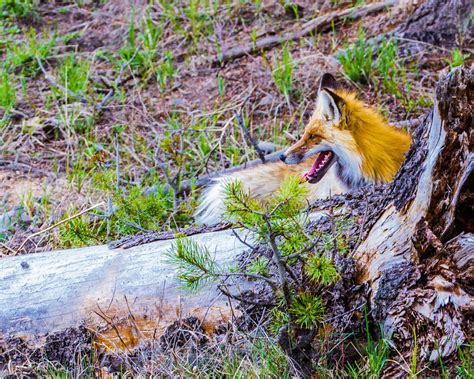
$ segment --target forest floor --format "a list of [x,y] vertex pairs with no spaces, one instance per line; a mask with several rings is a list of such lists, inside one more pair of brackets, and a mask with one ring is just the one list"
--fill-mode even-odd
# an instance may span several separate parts
[[[113,1],[69,4],[16,5],[5,10],[0,29],[0,53],[2,61],[0,91],[2,98],[0,177],[0,250],[2,254],[26,253],[103,243],[133,233],[174,228],[192,223],[192,214],[196,205],[198,190],[176,199],[171,191],[163,191],[164,183],[171,182],[173,188],[179,188],[181,181],[240,164],[257,157],[236,121],[236,113],[241,114],[255,141],[269,141],[278,146],[287,146],[297,138],[312,111],[319,78],[324,71],[334,73],[347,87],[356,89],[362,99],[380,109],[392,123],[416,118],[430,107],[438,77],[456,63],[454,52],[432,46],[416,57],[404,57],[397,52],[396,39],[390,42],[393,51],[386,54],[384,62],[374,56],[367,72],[356,82],[346,74],[337,57],[350,44],[357,40],[366,59],[370,51],[370,38],[394,29],[414,8],[407,5],[372,14],[354,22],[333,23],[325,33],[318,33],[219,65],[219,57],[230,48],[287,30],[298,30],[298,26],[316,15],[350,7],[347,2],[299,2],[285,7],[277,2],[209,2],[208,8],[185,2],[158,2],[151,7],[144,2]],[[18,251],[23,239],[103,201],[100,206],[31,239]]]
[[[408,55],[398,48],[400,40],[387,38],[378,54],[372,54],[373,38],[394,30],[420,5],[415,1],[402,1],[397,5],[355,20],[349,18],[331,23],[327,28],[265,50],[253,50],[234,60],[222,61],[231,47],[255,43],[261,38],[301,29],[303,24],[317,16],[365,6],[373,1],[252,1],[246,0],[212,1],[155,1],[132,0],[60,2],[0,1],[0,231],[0,254],[7,256],[106,243],[134,233],[170,230],[191,225],[199,196],[198,187],[185,194],[180,193],[180,183],[259,158],[236,120],[240,114],[255,141],[273,143],[277,148],[287,146],[297,140],[312,112],[320,76],[326,72],[332,73],[348,87],[357,91],[361,99],[381,110],[390,122],[410,129],[413,122],[432,107],[435,86],[440,76],[469,59],[474,52],[460,40],[451,48],[428,45],[416,55]],[[278,360],[278,352],[270,352]]]

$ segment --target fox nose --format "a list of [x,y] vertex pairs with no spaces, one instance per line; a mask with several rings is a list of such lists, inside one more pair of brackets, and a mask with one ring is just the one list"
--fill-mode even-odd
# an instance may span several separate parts
[[286,155],[282,153],[280,156],[281,157],[279,157],[282,162],[285,162],[286,158]]

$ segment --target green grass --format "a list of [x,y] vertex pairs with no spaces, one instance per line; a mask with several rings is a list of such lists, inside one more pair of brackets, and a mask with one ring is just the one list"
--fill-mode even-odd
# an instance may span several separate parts
[[402,73],[397,63],[398,51],[396,42],[392,39],[388,40],[384,38],[381,43],[376,63],[376,70],[382,77],[382,85],[386,91],[400,97],[401,94],[398,88],[398,81],[402,78]]
[[218,75],[217,78],[218,88],[218,92],[220,97],[223,98],[225,97],[225,80],[222,76]]
[[270,273],[269,270],[269,262],[268,258],[259,256],[249,264],[246,268],[246,272],[250,274],[256,274],[268,277]]
[[58,81],[67,91],[65,94],[53,86],[53,92],[57,93],[61,98],[66,98],[66,103],[68,95],[71,93],[78,96],[83,96],[87,93],[88,89],[90,72],[92,63],[88,60],[82,59],[73,54],[70,54],[65,57],[57,70],[58,72]]
[[37,34],[34,29],[30,29],[25,35],[23,40],[17,41],[7,41],[6,48],[6,55],[2,66],[10,72],[11,71],[19,72],[27,76],[34,77],[38,73],[39,69],[37,58],[44,60],[50,56],[54,47],[56,46],[57,38],[54,34],[50,36],[45,32],[42,36]]
[[474,341],[470,341],[470,343],[463,344],[462,346],[458,347],[458,355],[460,363],[457,367],[457,372],[458,378],[465,379],[470,379],[474,378],[474,370],[472,357],[474,348]]
[[[112,208],[110,209],[106,206],[100,208],[93,213],[75,218],[60,226],[56,242],[56,246],[63,248],[78,247],[98,244],[125,236],[141,232],[162,231],[164,223],[173,211],[173,195],[164,191],[162,186],[158,186],[156,190],[149,194],[144,193],[142,188],[137,186],[125,191],[120,191],[110,196]],[[189,210],[183,208],[180,214],[175,215],[173,222],[180,226],[189,221]],[[73,209],[63,215],[64,219],[77,213],[79,209]]]
[[12,16],[18,18],[23,18],[37,15],[37,9],[36,4],[34,0],[0,0],[0,18],[7,18]]
[[380,332],[380,336],[377,342],[374,340],[370,332],[369,322],[367,313],[365,313],[365,324],[367,343],[363,352],[359,352],[361,356],[359,361],[347,365],[347,372],[351,378],[355,379],[358,378],[368,378],[373,379],[380,378],[383,369],[387,361],[389,354],[389,345],[387,340],[383,336],[382,330]]
[[[373,58],[375,53],[373,44],[367,41],[362,27],[360,27],[357,40],[351,45],[346,47],[344,51],[338,54],[338,58],[347,77],[355,82],[373,85],[379,94],[390,95],[398,104],[402,106],[406,113],[408,115],[420,107],[426,108],[432,105],[431,99],[413,93],[413,79],[408,77],[408,73],[417,70],[412,67],[408,66],[399,58],[397,42],[394,38],[383,38],[377,51],[376,50],[377,57]],[[455,53],[454,64],[460,63],[459,55]]]
[[291,94],[293,87],[293,65],[294,65],[288,45],[285,45],[283,48],[281,58],[280,60],[276,59],[273,63],[272,77],[277,87],[281,94],[288,98]]
[[450,59],[445,60],[449,65],[451,69],[464,65],[465,61],[471,56],[467,53],[465,54],[457,47],[452,50]]
[[210,348],[204,347],[200,349],[199,354],[189,356],[185,354],[178,354],[175,358],[169,357],[162,363],[161,367],[168,377],[170,372],[177,377],[210,378],[269,378],[282,379],[291,378],[290,362],[275,340],[265,335],[261,335],[250,339],[246,336],[242,338],[237,335],[237,342],[234,347],[233,344],[223,344]]
[[0,70],[0,108],[3,108],[7,113],[15,106],[16,100],[16,91],[11,79],[8,74],[6,70]]
[[171,51],[165,51],[164,56],[161,62],[155,66],[157,82],[159,83],[160,93],[164,93],[167,86],[171,86],[173,84],[175,72],[173,65],[173,55]]
[[347,46],[344,52],[338,55],[339,62],[340,62],[346,75],[352,80],[363,84],[368,83],[372,74],[373,52],[373,44],[366,42],[364,29],[360,26],[358,33],[358,39],[351,46]]

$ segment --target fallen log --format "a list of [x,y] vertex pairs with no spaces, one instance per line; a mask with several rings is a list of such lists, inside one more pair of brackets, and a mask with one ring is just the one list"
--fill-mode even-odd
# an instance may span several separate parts
[[312,33],[323,32],[331,28],[331,24],[336,24],[346,19],[350,19],[354,21],[368,15],[380,12],[398,4],[398,0],[389,0],[387,1],[350,8],[345,10],[332,12],[324,15],[319,16],[297,27],[295,31],[287,31],[280,35],[269,36],[259,39],[254,42],[250,41],[242,45],[238,45],[224,51],[223,54],[214,59],[213,64],[218,65],[241,57],[247,55],[255,53],[259,53],[263,50],[267,50],[284,43],[302,38]]
[[[0,259],[0,335],[14,335],[39,336],[83,324],[91,328],[109,322],[118,322],[131,315],[138,319],[154,320],[149,326],[155,335],[180,318],[197,316],[220,324],[230,317],[231,310],[225,297],[212,287],[197,294],[186,294],[182,292],[172,264],[167,261],[166,254],[174,240],[164,240],[128,249],[110,249],[106,245],[4,258]],[[219,264],[226,265],[248,247],[238,240],[230,230],[203,233],[190,237],[207,246],[215,255]]]

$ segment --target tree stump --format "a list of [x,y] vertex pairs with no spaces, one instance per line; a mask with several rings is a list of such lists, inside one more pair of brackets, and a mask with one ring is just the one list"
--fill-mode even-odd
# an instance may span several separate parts
[[359,281],[370,286],[371,309],[376,320],[382,323],[386,335],[393,340],[399,351],[410,353],[413,348],[413,333],[416,333],[418,347],[423,359],[434,361],[451,355],[459,345],[472,339],[474,302],[473,295],[474,263],[474,205],[473,182],[474,178],[473,129],[474,77],[472,69],[456,69],[438,83],[435,108],[419,127],[414,142],[407,155],[407,160],[392,184],[387,187],[385,204],[380,209],[367,235],[357,249],[354,256],[361,272]]

